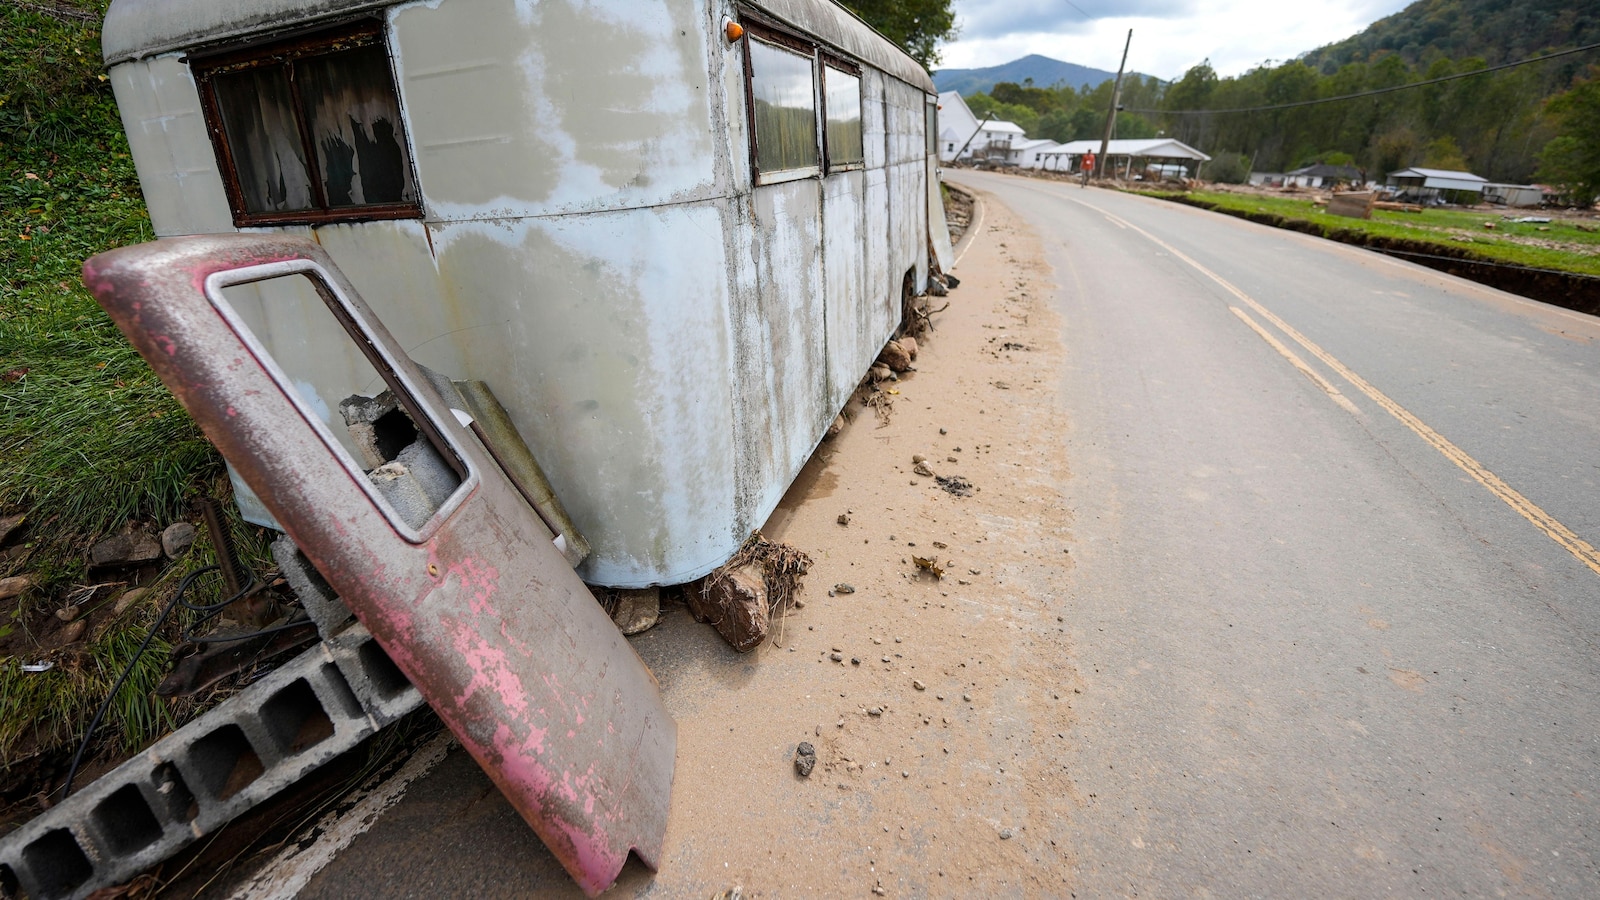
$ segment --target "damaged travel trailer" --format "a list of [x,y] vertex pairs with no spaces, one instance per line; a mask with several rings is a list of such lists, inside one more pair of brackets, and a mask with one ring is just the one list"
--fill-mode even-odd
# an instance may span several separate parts
[[949,256],[933,150],[934,90],[925,70],[840,7],[820,0],[419,0],[113,0],[103,30],[105,57],[158,241],[104,253],[85,263],[85,284],[229,461],[247,516],[286,531],[272,551],[310,621],[322,640],[247,688],[56,804],[0,840],[0,882],[39,898],[75,898],[129,880],[426,702],[430,705],[590,896],[612,884],[631,853],[653,867],[662,859],[677,734],[653,677],[584,584],[631,587],[688,582],[723,564],[772,510],[931,275]]
[[[104,25],[104,54],[158,237],[263,230],[311,236],[323,247],[413,359],[450,379],[480,381],[491,387],[593,551],[579,570],[585,582],[615,588],[687,583],[724,563],[765,520],[900,322],[903,296],[923,292],[932,263],[948,266],[949,243],[938,193],[934,85],[917,63],[838,5],[820,0],[540,0],[271,0],[115,0]],[[361,390],[350,355],[267,288],[234,300],[274,359],[298,379],[331,424],[341,397]],[[266,524],[265,509],[246,503],[247,515]]]

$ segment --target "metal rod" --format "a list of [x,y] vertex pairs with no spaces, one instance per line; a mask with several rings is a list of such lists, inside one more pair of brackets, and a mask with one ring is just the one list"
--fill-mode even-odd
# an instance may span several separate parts
[[197,500],[203,520],[217,557],[218,564],[225,582],[226,596],[235,596],[241,591],[245,583],[240,576],[240,568],[231,535],[227,529],[217,503],[209,497],[202,497]]

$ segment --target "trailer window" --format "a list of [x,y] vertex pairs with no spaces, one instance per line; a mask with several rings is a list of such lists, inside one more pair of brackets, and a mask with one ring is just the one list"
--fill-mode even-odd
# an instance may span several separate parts
[[816,93],[813,58],[761,40],[747,40],[756,167],[759,177],[781,172],[808,173],[817,171],[820,165],[817,129]]
[[419,216],[421,211],[394,81],[376,22],[353,29],[191,63],[201,86],[214,143],[238,225],[301,223]]
[[861,107],[860,78],[831,64],[824,67],[824,92],[826,125],[825,136],[829,171],[858,166],[864,162]]

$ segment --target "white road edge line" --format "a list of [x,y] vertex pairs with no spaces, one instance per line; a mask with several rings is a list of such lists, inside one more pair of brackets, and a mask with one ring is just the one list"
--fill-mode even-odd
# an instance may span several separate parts
[[960,262],[976,241],[977,237],[981,234],[981,228],[986,210],[986,206],[974,195],[974,204],[979,211],[976,220],[969,224],[968,231],[973,235],[973,239],[967,242],[951,265],[952,271],[959,266]]
[[445,731],[419,748],[395,775],[375,786],[343,815],[336,810],[325,814],[310,831],[322,833],[311,845],[290,847],[281,852],[250,881],[232,894],[229,900],[292,900],[317,874],[358,837],[370,829],[384,813],[402,798],[410,784],[430,772],[443,758],[456,741],[451,733]]

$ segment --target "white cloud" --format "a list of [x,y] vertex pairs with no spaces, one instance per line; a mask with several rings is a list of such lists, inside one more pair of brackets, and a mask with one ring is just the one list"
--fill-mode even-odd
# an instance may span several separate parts
[[[1168,79],[1180,77],[1188,68],[1208,58],[1221,75],[1236,75],[1269,60],[1281,61],[1353,35],[1372,22],[1405,7],[1411,0],[1303,0],[1289,5],[1279,0],[1215,0],[1206,4],[1188,0],[1071,0],[954,0],[961,35],[942,50],[944,68],[970,68],[998,65],[1032,53],[1115,72],[1129,28],[1134,31],[1128,69]],[[1088,18],[1073,9],[1074,5],[1089,14]]]

